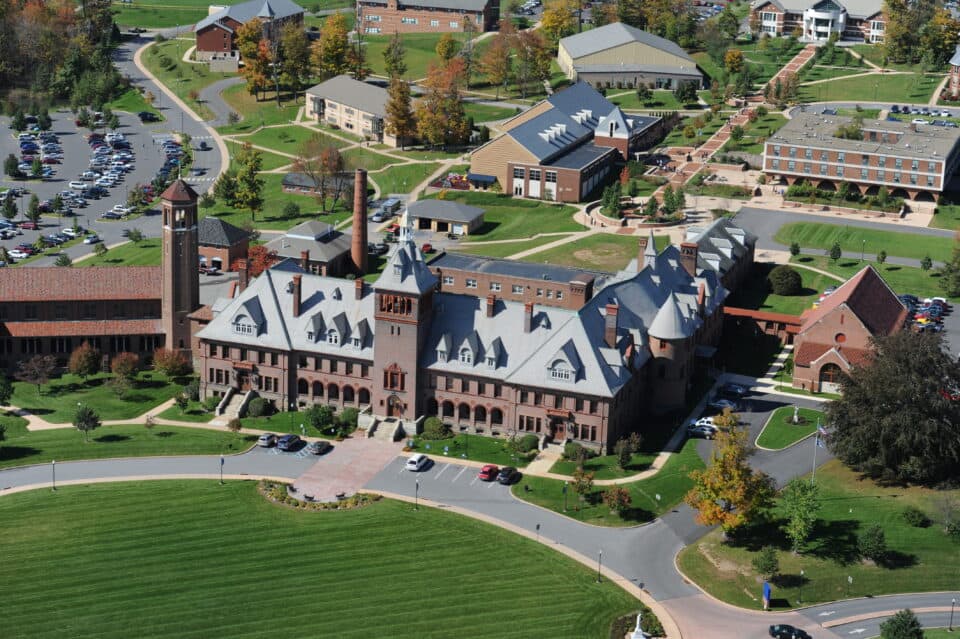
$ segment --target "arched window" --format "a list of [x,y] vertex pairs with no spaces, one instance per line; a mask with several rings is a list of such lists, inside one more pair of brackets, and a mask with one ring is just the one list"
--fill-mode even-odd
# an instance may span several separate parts
[[298,394],[306,395],[308,392],[309,385],[307,380],[300,378],[297,383]]
[[444,401],[442,405],[442,417],[453,417],[454,413],[454,404],[450,401]]
[[355,392],[352,386],[344,386],[342,390],[343,400],[346,403],[353,403],[355,398]]
[[360,388],[358,394],[358,400],[360,405],[366,405],[370,403],[370,394],[369,390],[365,388]]
[[474,410],[474,422],[486,423],[487,413],[486,408],[483,406],[477,406]]
[[312,394],[314,397],[318,397],[322,398],[324,394],[324,388],[322,383],[318,381],[314,381],[312,385]]
[[569,366],[565,360],[556,360],[551,364],[550,371],[550,377],[555,380],[562,381],[571,381],[574,377],[573,371]]
[[335,329],[329,329],[327,332],[327,343],[334,345],[339,345],[339,335]]
[[473,364],[473,355],[472,351],[468,348],[464,348],[460,350],[459,358],[461,363],[469,364]]
[[256,327],[247,315],[238,315],[234,321],[233,326],[233,332],[242,335],[256,335]]
[[831,363],[827,363],[820,369],[820,381],[833,384],[839,383],[842,373],[842,369],[837,364]]
[[458,407],[458,413],[457,417],[461,420],[468,420],[470,416],[470,409],[469,405],[465,403],[461,403]]
[[333,401],[337,401],[339,398],[339,389],[337,385],[330,383],[327,388],[327,394],[328,400]]
[[491,424],[496,425],[503,425],[503,412],[497,408],[493,408],[490,413]]

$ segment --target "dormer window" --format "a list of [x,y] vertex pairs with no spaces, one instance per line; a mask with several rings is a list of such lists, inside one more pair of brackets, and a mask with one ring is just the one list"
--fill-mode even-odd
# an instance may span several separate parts
[[314,341],[314,332],[312,331],[308,331],[307,334],[307,339],[310,341]]
[[442,363],[446,363],[447,361],[447,352],[444,350],[438,350],[437,352],[437,356],[438,362]]
[[460,352],[460,356],[459,358],[461,363],[469,364],[473,364],[473,353],[467,348],[463,348]]
[[395,263],[393,266],[394,273],[397,277],[402,276],[402,265],[399,263]]
[[488,367],[492,369],[497,367],[496,366],[496,359],[494,356],[490,355],[486,357],[486,363]]
[[330,329],[327,333],[327,344],[338,345],[339,343],[339,336],[335,329]]
[[352,340],[352,346],[357,349],[361,348],[361,341],[359,337],[353,337]]
[[233,327],[233,332],[240,335],[254,335],[257,333],[255,325],[247,315],[240,315],[234,320]]
[[574,372],[566,362],[561,360],[557,360],[550,366],[550,375],[551,379],[561,381],[571,381],[574,377]]

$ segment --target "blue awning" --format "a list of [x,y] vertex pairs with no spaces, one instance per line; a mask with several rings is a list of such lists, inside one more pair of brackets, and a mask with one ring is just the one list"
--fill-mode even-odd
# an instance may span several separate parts
[[485,175],[481,174],[469,173],[467,175],[467,179],[472,182],[486,183],[489,184],[496,182],[497,178],[494,176]]

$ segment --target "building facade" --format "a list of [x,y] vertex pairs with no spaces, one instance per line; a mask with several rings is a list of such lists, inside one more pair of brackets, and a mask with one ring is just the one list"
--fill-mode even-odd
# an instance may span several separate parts
[[882,186],[895,197],[936,201],[955,172],[960,158],[960,129],[895,121],[865,120],[859,130],[860,139],[841,138],[836,135],[840,127],[855,127],[853,117],[807,113],[798,113],[764,143],[763,170],[770,177],[791,184],[803,180],[819,188],[835,191],[844,181],[866,194],[875,194]]
[[214,268],[221,271],[230,271],[236,260],[245,259],[248,253],[250,234],[242,229],[213,216],[209,216],[200,220],[198,227],[198,241],[199,265],[203,267]]
[[756,24],[760,33],[775,37],[795,35],[802,41],[815,42],[825,42],[835,33],[842,39],[880,44],[884,41],[886,18],[882,12],[883,4],[880,0],[758,0],[751,8],[751,23]]
[[384,88],[365,82],[356,80],[347,75],[340,75],[307,89],[305,116],[374,141],[397,147],[409,143],[409,139],[401,140],[385,131],[386,105],[389,98],[388,93]]
[[399,33],[458,33],[464,31],[468,22],[472,23],[474,31],[479,33],[496,30],[500,17],[500,0],[417,0],[408,3],[397,0],[358,0],[356,7],[356,23],[358,31],[362,29],[362,33],[373,35]]
[[241,26],[255,19],[262,21],[264,37],[272,41],[278,41],[280,31],[285,24],[292,23],[302,26],[304,9],[290,0],[250,0],[233,5],[224,7],[210,6],[211,13],[195,25],[193,29],[196,35],[196,48],[195,55],[198,60],[207,60],[239,57],[235,41],[236,30]]

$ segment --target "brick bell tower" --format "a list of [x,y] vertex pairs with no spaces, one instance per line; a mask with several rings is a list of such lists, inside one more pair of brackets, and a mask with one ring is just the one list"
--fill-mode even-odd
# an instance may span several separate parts
[[162,227],[162,288],[161,315],[166,349],[185,351],[189,357],[191,346],[190,322],[186,316],[199,307],[199,297],[197,193],[182,179],[177,179],[161,195]]

